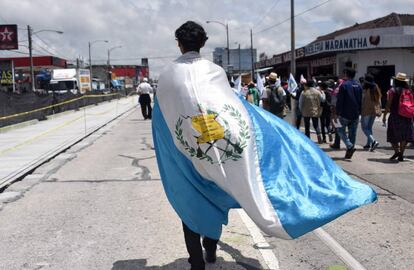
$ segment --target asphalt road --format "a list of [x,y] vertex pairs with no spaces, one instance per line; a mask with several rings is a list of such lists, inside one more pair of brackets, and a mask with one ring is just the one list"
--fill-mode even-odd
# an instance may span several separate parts
[[[150,121],[143,121],[138,111],[134,110],[131,114],[108,126],[36,170],[30,177],[10,186],[5,192],[22,192],[5,205],[0,212],[0,269],[109,269],[116,270],[139,269],[187,269],[186,254],[180,223],[166,199],[161,184],[151,140]],[[277,263],[277,269],[348,269],[343,260],[344,250],[366,269],[384,270],[393,269],[411,269],[414,264],[414,204],[395,193],[370,182],[379,195],[378,202],[355,210],[322,227],[343,248],[338,251],[329,246],[314,231],[296,240],[287,241],[265,236]],[[264,243],[256,243],[238,215],[232,211],[228,225],[225,229],[220,247],[218,263],[206,269],[266,269],[259,249]],[[346,164],[349,168],[364,168],[374,163],[364,163],[361,155]],[[412,163],[408,162],[397,166],[387,177],[398,181],[398,169],[410,167]],[[380,163],[377,169],[386,170],[389,165]]]

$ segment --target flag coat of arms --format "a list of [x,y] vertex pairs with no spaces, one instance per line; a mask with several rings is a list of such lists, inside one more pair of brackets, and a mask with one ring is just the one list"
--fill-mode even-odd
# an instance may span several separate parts
[[222,224],[227,224],[228,211],[232,208],[243,208],[260,229],[270,235],[285,239],[296,238],[325,224],[345,213],[362,205],[376,201],[376,194],[370,187],[352,179],[312,142],[288,123],[266,111],[247,102],[233,93],[228,83],[226,75],[222,68],[203,58],[197,52],[188,52],[180,57],[162,72],[160,77],[158,90],[152,118],[153,136],[159,169],[166,194],[171,204],[181,219],[192,231],[214,239],[220,238]]

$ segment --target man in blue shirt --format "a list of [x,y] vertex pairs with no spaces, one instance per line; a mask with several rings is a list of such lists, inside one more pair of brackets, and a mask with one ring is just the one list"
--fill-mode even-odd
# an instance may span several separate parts
[[[354,80],[356,72],[353,68],[346,68],[344,71],[344,83],[340,86],[339,91],[337,98],[336,109],[337,116],[341,127],[338,128],[338,133],[341,138],[345,144],[347,148],[345,159],[351,159],[355,149],[356,134],[359,121],[359,117],[361,113],[362,95],[362,88],[358,82]],[[346,132],[346,128],[348,128],[348,135]]]

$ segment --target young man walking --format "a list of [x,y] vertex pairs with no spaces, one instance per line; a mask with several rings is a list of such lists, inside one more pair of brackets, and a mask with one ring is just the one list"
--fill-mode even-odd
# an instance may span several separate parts
[[[336,113],[341,127],[338,127],[338,133],[341,138],[341,140],[345,143],[347,150],[346,149],[345,159],[351,159],[355,151],[355,145],[357,129],[361,112],[362,96],[362,88],[360,84],[356,81],[354,79],[356,72],[353,68],[345,68],[344,71],[344,83],[340,86],[337,98],[336,109]],[[348,128],[348,133],[346,132],[346,128]]]

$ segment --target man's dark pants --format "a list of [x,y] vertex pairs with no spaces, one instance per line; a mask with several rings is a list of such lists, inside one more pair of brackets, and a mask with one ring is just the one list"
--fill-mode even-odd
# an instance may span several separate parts
[[151,119],[152,117],[152,116],[151,98],[149,94],[141,94],[139,97],[139,102],[141,107],[141,111],[144,118],[145,119]]
[[[186,246],[188,252],[190,256],[188,260],[191,265],[191,270],[205,270],[205,261],[204,261],[202,248],[200,240],[200,234],[195,233],[191,230],[183,223],[183,228]],[[203,237],[202,245],[207,252],[212,253],[216,251],[218,241],[207,237]]]

